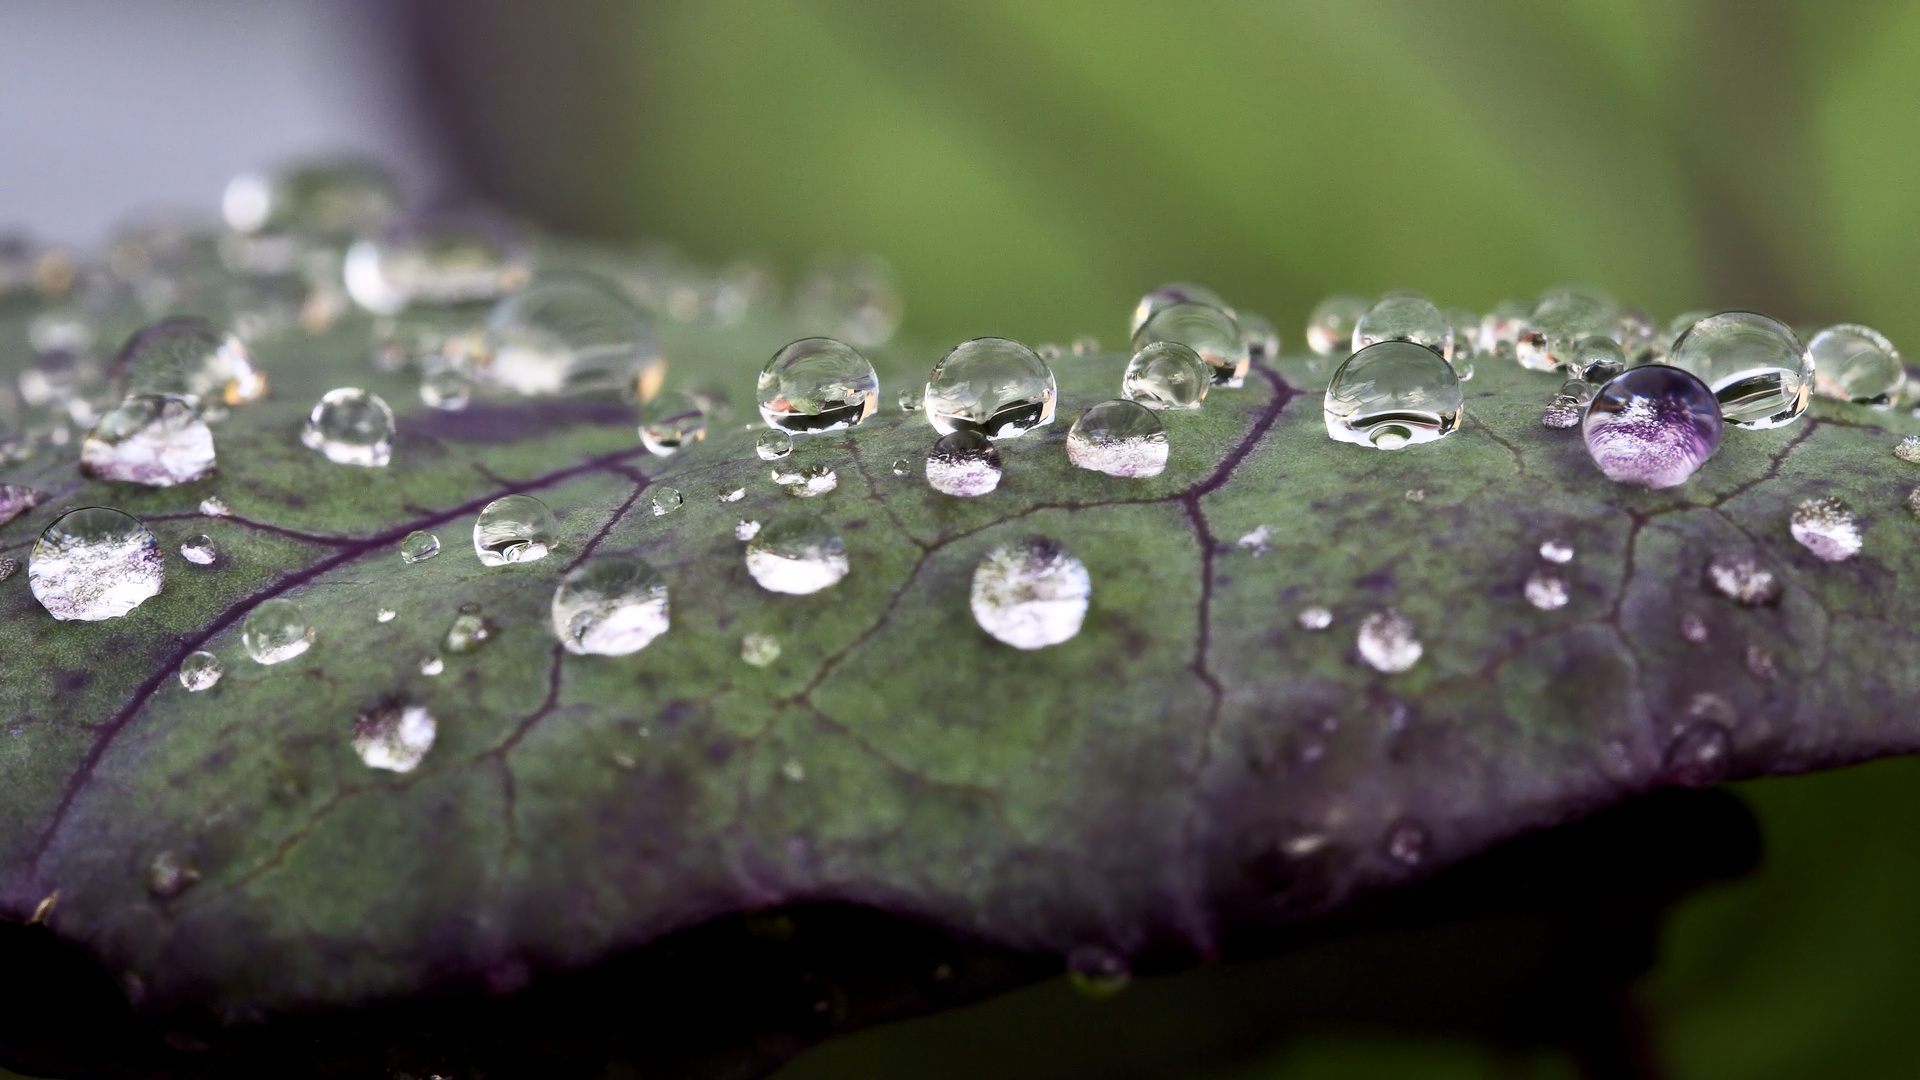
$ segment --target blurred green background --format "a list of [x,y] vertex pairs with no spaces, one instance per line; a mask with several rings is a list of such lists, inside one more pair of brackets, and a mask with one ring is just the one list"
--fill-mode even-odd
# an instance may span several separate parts
[[[1569,280],[1600,286],[1664,319],[1687,307],[1752,306],[1794,322],[1865,321],[1920,349],[1920,312],[1909,299],[1920,255],[1920,1],[1659,0],[1151,4],[1002,0],[518,4],[502,0],[416,4],[418,64],[458,157],[487,194],[570,232],[662,237],[709,262],[756,254],[792,273],[819,251],[876,251],[894,264],[906,303],[905,338],[934,347],[983,332],[1054,341],[1089,331],[1117,341],[1134,298],[1163,279],[1197,279],[1276,321],[1293,349],[1307,310],[1326,293],[1410,287],[1477,310]],[[1920,1047],[1920,762],[1890,762],[1823,776],[1742,785],[1767,830],[1763,872],[1683,907],[1645,994],[1676,1077],[1907,1076]],[[1401,1033],[1318,1033],[1251,1048],[1225,1035],[1204,978],[1180,977],[1135,987],[1152,1009],[1075,999],[1059,985],[833,1043],[794,1064],[788,1076],[1143,1076],[1272,1077],[1569,1075],[1567,1063]]]

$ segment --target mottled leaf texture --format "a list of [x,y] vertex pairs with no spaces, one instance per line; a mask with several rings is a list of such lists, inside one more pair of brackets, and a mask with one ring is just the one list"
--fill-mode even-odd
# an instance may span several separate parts
[[[1728,431],[1722,451],[1683,487],[1651,493],[1607,483],[1572,433],[1538,423],[1559,380],[1482,357],[1457,434],[1393,453],[1330,442],[1319,410],[1326,362],[1290,357],[1166,420],[1173,453],[1160,477],[1126,480],[1072,468],[1062,445],[1073,417],[1117,393],[1124,355],[1060,357],[1060,418],[1001,447],[1006,479],[981,499],[940,496],[920,476],[935,435],[922,415],[888,409],[853,430],[799,437],[791,465],[831,467],[838,487],[814,499],[789,496],[754,453],[753,377],[781,332],[672,330],[670,384],[729,401],[703,441],[662,459],[639,446],[632,410],[608,401],[494,399],[451,414],[421,407],[414,377],[374,369],[366,320],[259,346],[272,394],[217,423],[218,475],[164,491],[82,479],[69,448],[48,447],[0,477],[50,496],[0,529],[0,551],[23,560],[35,535],[65,507],[111,504],[147,521],[167,554],[166,589],[123,619],[57,623],[30,596],[24,571],[0,586],[0,914],[33,919],[114,978],[138,1011],[192,1047],[291,1016],[431,995],[496,995],[556,979],[725,916],[820,901],[858,904],[1002,955],[1196,959],[1413,881],[1518,835],[1569,821],[1658,786],[1819,768],[1914,749],[1920,580],[1905,501],[1920,472],[1890,452],[1920,421],[1820,400],[1802,421],[1777,431]],[[993,546],[1038,535],[1065,545],[1090,571],[1093,600],[1078,636],[1047,649],[1016,651],[979,630],[967,606],[972,569]],[[559,647],[547,613],[561,575],[594,553],[642,557],[671,589],[671,630],[629,657],[574,655]],[[845,537],[850,575],[811,597],[765,592],[746,572],[737,524],[812,513]],[[300,423],[319,395],[339,385],[372,389],[395,407],[399,431],[387,469],[338,466],[299,442]],[[475,515],[493,497],[534,494],[558,517],[558,549],[534,564],[482,568],[469,543]],[[356,717],[391,704],[422,705],[438,720],[438,740],[412,773],[369,770],[352,749]],[[318,635],[305,655],[270,668],[249,661],[239,637],[246,614],[276,596],[302,604]],[[1860,555],[1825,563],[1789,535],[1793,507],[1824,495],[1843,500],[1865,523]],[[1387,608],[1403,613],[1425,649],[1411,671],[1380,674],[1355,649],[1361,620]],[[1744,554],[1778,576],[1778,602],[1745,607],[1712,590],[1708,562]],[[477,603],[494,632],[432,677],[420,670],[463,605]],[[939,350],[891,348],[877,356],[885,401],[924,377]],[[216,688],[188,694],[175,670],[201,648],[226,664]],[[1542,567],[1565,579],[1567,604],[1541,611],[1523,586]],[[421,528],[440,536],[439,556],[406,565],[399,542]],[[762,668],[740,658],[747,634],[777,638],[779,657]],[[208,567],[178,557],[180,541],[205,532],[221,553]],[[651,498],[671,485],[685,506],[656,516]],[[1539,555],[1549,538],[1575,548],[1564,566]],[[1333,614],[1319,632],[1295,621],[1311,605]]]

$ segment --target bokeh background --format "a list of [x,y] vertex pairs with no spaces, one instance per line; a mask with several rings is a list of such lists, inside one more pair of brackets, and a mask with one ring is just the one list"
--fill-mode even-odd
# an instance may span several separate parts
[[[235,171],[314,151],[355,150],[388,159],[418,193],[480,195],[570,234],[662,238],[706,263],[751,256],[793,275],[821,252],[876,252],[892,264],[907,308],[902,337],[938,345],[985,332],[1055,342],[1086,332],[1118,340],[1134,298],[1160,280],[1193,278],[1276,320],[1290,349],[1320,296],[1409,286],[1478,310],[1564,282],[1591,283],[1665,318],[1694,307],[1751,306],[1792,322],[1863,321],[1920,350],[1920,3],[1913,0],[1554,0],[1125,3],[1058,0],[695,0],[520,2],[509,0],[9,0],[0,24],[0,220],[60,242],[95,243],[125,213],[158,202],[212,210],[222,181]],[[1920,761],[1892,761],[1827,775],[1738,785],[1764,826],[1768,853],[1757,875],[1688,901],[1672,921],[1643,996],[1669,1073],[1686,1078],[1913,1075],[1920,1039]],[[1572,1075],[1566,1060],[1413,1031],[1271,1031],[1229,998],[1250,984],[1205,972],[1143,981],[1112,1002],[1077,997],[1058,982],[958,1012],[875,1030],[824,1046],[788,1068],[789,1077],[1492,1077]]]

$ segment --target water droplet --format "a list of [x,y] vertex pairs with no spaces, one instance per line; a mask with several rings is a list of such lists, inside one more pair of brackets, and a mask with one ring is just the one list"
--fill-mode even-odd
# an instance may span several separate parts
[[417,530],[408,534],[401,542],[400,553],[403,563],[412,564],[432,558],[441,552],[440,542],[436,535],[422,530]]
[[81,446],[81,469],[87,476],[163,488],[202,479],[214,473],[216,457],[212,433],[190,400],[172,395],[140,394],[126,398],[119,406],[101,416]]
[[1573,378],[1563,383],[1555,400],[1563,398],[1572,400],[1577,406],[1584,407],[1590,404],[1598,392],[1598,386],[1583,379]]
[[147,883],[150,894],[160,899],[168,899],[178,895],[199,879],[199,873],[186,856],[167,849],[156,855],[148,866]]
[[791,436],[785,431],[777,428],[761,432],[756,441],[756,454],[762,460],[771,461],[787,457],[793,451],[793,442]]
[[1710,785],[1724,778],[1731,768],[1732,738],[1727,728],[1718,722],[1701,720],[1682,726],[1668,747],[1664,763],[1665,774],[1670,783],[1693,787]]
[[1424,346],[1405,341],[1385,341],[1357,351],[1336,370],[1324,398],[1324,421],[1332,439],[1388,450],[1441,439],[1459,425],[1464,399],[1458,377],[1440,354]]
[[1270,320],[1259,314],[1240,311],[1235,313],[1242,332],[1242,337],[1250,362],[1267,363],[1280,357],[1281,345],[1279,333]]
[[96,621],[123,616],[160,591],[164,582],[164,564],[159,545],[149,530],[136,518],[108,507],[86,507],[67,512],[50,524],[37,539],[28,560],[30,589],[42,606],[57,620]]
[[377,315],[393,315],[413,304],[441,306],[491,300],[502,293],[523,286],[531,276],[527,258],[511,238],[510,230],[497,220],[477,215],[452,213],[427,215],[391,224],[380,238],[356,240],[346,251],[342,274],[348,295],[363,308]]
[[1790,516],[1790,532],[1793,538],[1822,560],[1830,562],[1844,561],[1861,551],[1863,539],[1858,521],[1853,513],[1839,500],[1828,497],[1807,499],[1797,506]]
[[8,484],[0,486],[0,525],[4,525],[24,513],[41,505],[46,500],[46,494],[29,487]]
[[958,430],[940,438],[929,453],[924,466],[925,477],[930,487],[944,494],[957,497],[978,497],[996,489],[1002,477],[1002,468],[998,451],[987,437],[979,432],[970,430]]
[[458,655],[465,655],[478,651],[493,635],[496,627],[482,614],[478,604],[463,605],[450,624],[442,640],[442,647],[444,651]]
[[1462,307],[1446,308],[1443,313],[1447,318],[1452,331],[1451,347],[1447,357],[1457,376],[1463,382],[1472,379],[1475,372],[1476,340],[1480,319],[1473,311]]
[[804,781],[806,773],[803,763],[796,759],[788,759],[781,767],[782,776],[789,782],[798,783]]
[[1909,492],[1905,500],[1905,504],[1909,511],[1917,517],[1920,517],[1920,487],[1916,487],[1914,490]]
[[1310,606],[1300,610],[1296,616],[1296,622],[1304,631],[1317,632],[1329,628],[1333,620],[1333,613],[1327,608],[1320,606]]
[[302,444],[320,452],[335,463],[371,467],[384,467],[389,463],[394,425],[393,415],[385,400],[362,389],[348,387],[328,391],[313,408],[302,434]]
[[108,381],[124,395],[171,395],[185,397],[199,405],[222,404],[233,407],[254,401],[267,394],[267,381],[239,336],[218,329],[203,319],[185,316],[163,319],[138,331],[123,345],[112,364]]
[[553,514],[545,504],[531,496],[516,494],[502,497],[488,504],[477,517],[473,532],[473,542],[476,554],[482,565],[491,567],[537,561],[545,557],[555,544],[556,523]]
[[382,623],[390,622],[395,618],[397,614],[393,609],[382,607],[377,610],[376,615],[376,621]]
[[639,436],[645,449],[656,456],[669,457],[689,444],[705,440],[707,432],[707,413],[701,402],[691,395],[679,392],[655,398],[643,408]]
[[749,633],[743,637],[741,647],[741,659],[752,667],[765,668],[777,661],[782,651],[780,641],[771,635],[759,633]]
[[1903,360],[1891,342],[1876,330],[1859,324],[1840,324],[1823,329],[1808,343],[1807,354],[1815,372],[1815,390],[1824,396],[1866,404],[1889,405],[1907,383]]
[[664,487],[655,488],[650,500],[650,508],[654,517],[664,516],[681,508],[684,503],[683,495],[676,488]]
[[1078,335],[1071,341],[1071,350],[1073,355],[1081,357],[1095,355],[1100,352],[1100,343],[1097,337],[1090,335]]
[[647,562],[631,557],[597,556],[566,574],[554,595],[551,608],[552,626],[567,651],[582,655],[624,656],[643,649],[670,627],[669,586]]
[[801,498],[810,498],[829,493],[837,488],[837,472],[823,463],[804,466],[793,465],[773,468],[770,477],[790,495]]
[[1579,290],[1558,290],[1544,294],[1534,306],[1516,341],[1515,356],[1522,366],[1531,370],[1550,371],[1571,367],[1575,350],[1579,343],[1591,337],[1609,337],[1614,321],[1614,305],[1603,297]]
[[242,642],[250,658],[263,665],[275,665],[304,654],[315,640],[315,631],[301,606],[292,600],[273,598],[261,602],[248,615],[243,624]]
[[1764,681],[1771,681],[1778,678],[1780,674],[1777,661],[1773,653],[1760,645],[1749,644],[1744,651],[1744,665],[1750,674],[1757,679]]
[[1066,451],[1070,461],[1077,467],[1118,477],[1143,478],[1159,475],[1165,469],[1170,447],[1164,424],[1153,411],[1136,401],[1115,400],[1097,404],[1086,411],[1072,426],[1066,438]]
[[903,413],[911,413],[919,411],[922,406],[922,393],[910,388],[900,390],[897,396],[898,406]]
[[1084,564],[1055,541],[1036,537],[993,548],[978,565],[973,574],[970,605],[977,624],[993,638],[1022,650],[1032,650],[1060,644],[1073,638],[1080,630],[1088,607],[1091,591],[1090,577]]
[[930,423],[943,435],[961,431],[977,432],[994,439],[1016,437],[1053,421],[1058,391],[1052,371],[1034,352],[1018,342],[1003,338],[987,337],[964,342],[950,350],[932,370],[924,393],[923,406]]
[[1687,612],[1681,616],[1679,627],[1682,639],[1694,644],[1703,644],[1710,638],[1710,629],[1705,620],[1695,612]]
[[1200,407],[1212,382],[1212,369],[1190,347],[1174,341],[1157,341],[1146,344],[1131,360],[1123,375],[1122,392],[1124,398],[1152,409],[1194,409]]
[[430,750],[437,734],[437,723],[425,707],[412,705],[386,704],[360,715],[355,719],[351,741],[354,750],[367,767],[406,773],[416,768]]
[[1137,335],[1141,328],[1157,313],[1167,307],[1179,303],[1195,303],[1212,306],[1231,313],[1231,309],[1217,292],[1203,285],[1187,282],[1175,282],[1162,285],[1146,294],[1137,302],[1129,326],[1129,336]]
[[[1651,315],[1641,309],[1632,307],[1621,307],[1615,310],[1613,327],[1610,333],[1611,339],[1619,345],[1628,365],[1633,366],[1662,362],[1666,354],[1666,345]],[[1605,382],[1603,378],[1594,381]]]
[[1397,611],[1389,609],[1370,614],[1361,622],[1357,637],[1358,652],[1368,665],[1383,673],[1399,673],[1409,670],[1422,656],[1424,648],[1416,636],[1412,623]]
[[1567,541],[1560,538],[1550,538],[1541,542],[1538,550],[1541,558],[1546,561],[1557,564],[1565,564],[1570,562],[1575,554],[1575,548]]
[[742,487],[723,493],[718,496],[718,501],[724,503],[738,502],[744,498],[746,493],[746,488]]
[[1587,451],[1605,476],[1616,482],[1656,489],[1673,487],[1685,481],[1719,449],[1722,425],[1719,405],[1703,382],[1688,372],[1668,366],[1654,365],[1631,369],[1603,386],[1587,410],[1583,430]]
[[1068,982],[1078,992],[1091,998],[1102,999],[1113,997],[1127,988],[1131,981],[1131,970],[1125,959],[1110,949],[1099,945],[1080,945],[1069,952],[1066,962]]
[[1328,296],[1320,302],[1310,314],[1305,333],[1307,344],[1316,355],[1329,356],[1350,352],[1355,326],[1372,305],[1365,297],[1347,294]]
[[1813,360],[1790,329],[1776,320],[1756,313],[1733,311],[1700,318],[1675,342],[1669,363],[1698,377],[1717,398],[1726,423],[1759,429],[1779,426],[1796,420],[1806,409],[1814,375]]
[[1525,597],[1530,604],[1540,610],[1555,610],[1566,606],[1570,598],[1569,585],[1558,571],[1539,567],[1528,577],[1524,586]]
[[1602,385],[1624,372],[1628,366],[1626,355],[1621,346],[1610,337],[1596,335],[1582,339],[1574,345],[1567,360],[1566,369],[1573,377],[1593,386]]
[[1782,587],[1776,575],[1769,569],[1761,565],[1752,555],[1744,553],[1721,553],[1712,557],[1707,567],[1708,581],[1716,591],[1740,604],[1751,607],[1777,604],[1782,596]]
[[198,565],[211,565],[219,556],[211,537],[201,534],[189,538],[182,542],[179,549],[181,556],[189,562]]
[[892,473],[897,477],[906,477],[912,474],[912,464],[907,458],[898,458],[893,461],[891,468]]
[[314,161],[294,164],[271,173],[247,172],[234,177],[225,188],[221,202],[222,216],[231,229],[243,234],[283,234],[327,238],[362,235],[386,222],[400,207],[399,189],[390,174],[377,166],[360,161]]
[[1418,866],[1425,861],[1431,846],[1431,836],[1425,828],[1417,822],[1403,819],[1393,824],[1388,830],[1384,845],[1387,855],[1395,862],[1408,867]]
[[1260,557],[1268,553],[1271,549],[1269,542],[1272,532],[1269,526],[1260,525],[1239,537],[1235,544],[1239,549],[1250,552],[1253,557]]
[[1355,324],[1350,351],[1357,353],[1374,344],[1395,341],[1411,342],[1425,347],[1444,357],[1452,351],[1452,328],[1446,316],[1430,301],[1420,295],[1390,294],[1373,304]]
[[223,665],[213,653],[201,650],[189,654],[181,663],[178,670],[178,678],[182,686],[189,692],[200,692],[210,689],[219,682],[224,673]]
[[1541,425],[1546,428],[1559,430],[1570,429],[1580,425],[1584,416],[1584,410],[1576,399],[1570,396],[1562,394],[1556,396],[1542,412]]
[[1424,489],[1418,488],[1407,490],[1404,494],[1404,498],[1411,503],[1421,503],[1425,501],[1426,497],[1426,493]]
[[17,559],[10,557],[0,557],[0,582],[9,579],[17,573],[20,565]]
[[782,519],[758,531],[749,542],[745,555],[747,571],[767,591],[792,595],[808,595],[837,584],[848,574],[850,566],[844,542],[825,522],[811,516],[798,516]]
[[203,500],[199,505],[199,511],[202,515],[219,518],[231,516],[231,510],[223,500],[216,496],[211,496]]
[[1893,454],[1901,460],[1915,464],[1920,464],[1920,436],[1910,436],[1903,438],[1901,442],[1895,446]]
[[419,385],[419,395],[422,402],[430,408],[451,412],[464,410],[470,403],[473,387],[472,380],[463,372],[453,369],[445,369],[424,374]]
[[843,429],[859,424],[875,412],[879,399],[879,383],[871,363],[850,345],[829,338],[815,337],[794,341],[774,354],[759,375],[756,392],[761,416],[770,427],[790,432],[816,432]]
[[443,673],[445,668],[444,659],[436,654],[423,658],[419,666],[420,673],[425,676],[437,676]]
[[752,540],[759,532],[762,526],[759,521],[743,520],[737,523],[734,532],[737,540],[743,542]]
[[1212,382],[1235,388],[1242,384],[1250,362],[1247,342],[1232,313],[1222,307],[1204,303],[1188,302],[1172,304],[1160,309],[1133,335],[1132,346],[1136,354],[1155,342],[1172,342],[1187,346],[1207,365]]

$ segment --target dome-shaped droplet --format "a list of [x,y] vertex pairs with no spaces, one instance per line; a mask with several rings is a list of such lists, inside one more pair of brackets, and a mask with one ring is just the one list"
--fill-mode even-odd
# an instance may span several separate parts
[[871,363],[850,345],[829,338],[813,337],[792,342],[775,353],[757,378],[756,393],[761,417],[770,427],[791,432],[814,432],[836,430],[857,425],[878,410],[879,383]]
[[1640,366],[1644,364],[1662,362],[1665,356],[1665,343],[1658,327],[1651,315],[1642,309],[1622,306],[1616,309],[1610,338],[1620,345],[1629,366]]
[[849,562],[844,542],[828,525],[813,516],[797,516],[776,521],[760,529],[748,543],[744,559],[748,572],[761,587],[772,592],[794,595],[809,595],[839,583],[849,572]]
[[669,456],[690,445],[705,440],[708,427],[708,414],[704,403],[694,395],[678,392],[656,396],[643,407],[638,431],[643,447],[656,456]]
[[756,439],[756,455],[762,460],[771,461],[787,457],[793,450],[793,440],[787,432],[776,428],[761,432]]
[[1075,466],[1117,477],[1142,478],[1159,475],[1165,468],[1170,448],[1164,424],[1154,412],[1136,401],[1114,400],[1097,404],[1086,411],[1073,425],[1066,438],[1066,453]]
[[1579,290],[1559,290],[1543,295],[1534,306],[1516,344],[1516,357],[1523,366],[1532,370],[1551,371],[1569,366],[1571,351],[1578,342],[1593,336],[1609,337],[1614,323],[1614,305],[1602,296]]
[[222,404],[234,407],[254,401],[267,394],[267,381],[240,338],[196,317],[182,316],[160,320],[134,333],[119,350],[109,374],[109,382],[123,394],[171,394],[190,398],[200,405]]
[[1029,347],[1010,339],[991,337],[968,340],[952,348],[929,374],[922,405],[929,422],[943,435],[959,431],[976,431],[991,439],[1013,438],[1053,421],[1058,391],[1052,371]]
[[1091,585],[1086,566],[1053,540],[1035,537],[993,549],[977,566],[972,579],[971,608],[977,624],[995,639],[1025,651],[1061,644],[1079,633],[1089,604]]
[[244,620],[242,631],[242,644],[251,658],[262,665],[278,664],[304,654],[314,642],[316,634],[303,608],[296,602],[282,598],[271,598],[257,604]]
[[1200,407],[1212,382],[1212,368],[1187,345],[1171,341],[1148,342],[1134,355],[1122,377],[1122,397],[1151,409],[1191,409]]
[[1362,659],[1370,666],[1383,673],[1400,673],[1409,670],[1423,655],[1424,649],[1410,620],[1393,609],[1373,613],[1364,618],[1358,629],[1356,644]]
[[417,563],[434,557],[441,551],[441,543],[435,534],[422,530],[416,530],[408,534],[401,542],[400,553],[403,562],[409,564]]
[[473,542],[476,554],[482,564],[491,567],[536,561],[545,558],[555,543],[556,523],[551,510],[539,500],[531,496],[516,494],[494,500],[482,510],[476,520],[473,532]]
[[1458,377],[1444,358],[1432,349],[1414,342],[1394,340],[1370,345],[1354,353],[1336,370],[1324,398],[1324,420],[1331,439],[1390,450],[1436,440],[1455,430],[1462,415],[1464,398]]
[[1603,386],[1588,407],[1583,426],[1586,448],[1598,467],[1612,481],[1655,489],[1673,487],[1683,482],[1717,451],[1721,436],[1721,413],[1714,396],[1698,378],[1683,370],[1660,364],[1631,369]]
[[1410,342],[1427,347],[1444,357],[1451,353],[1453,330],[1448,318],[1430,301],[1419,295],[1389,294],[1372,305],[1355,324],[1350,351],[1357,353],[1374,344],[1393,341]]
[[359,388],[346,387],[328,391],[313,408],[302,433],[303,444],[321,453],[335,463],[371,467],[383,467],[390,464],[394,417],[386,402],[376,395]]
[[200,692],[210,689],[219,682],[224,673],[223,665],[213,653],[202,650],[189,654],[181,663],[177,673],[180,684],[189,692]]
[[551,608],[552,627],[566,650],[574,654],[620,656],[639,651],[668,629],[670,618],[668,586],[651,566],[636,558],[598,555],[566,574],[553,596]]
[[423,706],[388,703],[362,714],[355,719],[350,744],[365,766],[401,773],[410,772],[419,765],[434,744],[437,732],[436,721]]
[[679,490],[668,486],[660,486],[649,491],[649,507],[653,516],[659,517],[678,511],[684,504],[684,497]]
[[999,453],[990,440],[980,432],[960,429],[940,438],[929,453],[924,466],[925,477],[930,487],[944,494],[957,497],[979,497],[996,489],[1003,475]]
[[211,538],[202,533],[188,538],[181,543],[179,550],[182,557],[190,563],[203,566],[210,565],[218,559],[218,552]]
[[1829,327],[1815,334],[1806,351],[1814,367],[1817,392],[1824,396],[1865,404],[1884,405],[1892,402],[1907,382],[1903,360],[1891,342],[1876,330],[1859,324],[1843,324]]
[[1570,375],[1594,386],[1602,385],[1624,372],[1628,368],[1627,357],[1621,346],[1610,337],[1595,335],[1576,342],[1570,349],[1565,367]]
[[747,633],[742,639],[740,654],[743,661],[756,668],[765,668],[777,661],[782,652],[782,645],[776,637],[762,633]]
[[419,666],[420,674],[427,676],[437,676],[443,673],[445,669],[444,659],[438,653],[422,658]]
[[1526,300],[1510,299],[1502,301],[1482,317],[1475,343],[1476,354],[1507,359],[1515,359],[1519,339],[1525,329],[1534,304]]
[[477,384],[529,396],[597,393],[616,394],[628,400],[650,400],[665,376],[666,364],[655,334],[640,311],[611,284],[588,274],[569,272],[542,275],[524,289],[500,299],[487,319],[485,351],[472,368]]
[[161,591],[164,581],[164,560],[157,540],[137,518],[108,507],[86,507],[67,512],[52,522],[34,543],[27,565],[31,592],[50,615],[59,620],[96,621],[123,616]]
[[1090,998],[1101,999],[1112,997],[1126,989],[1131,983],[1131,970],[1125,959],[1112,950],[1100,945],[1080,945],[1071,950],[1066,958],[1067,981],[1077,992]]
[[892,473],[897,477],[905,477],[911,475],[912,469],[911,462],[905,458],[896,458],[892,464],[891,469]]
[[1305,335],[1308,346],[1316,355],[1327,356],[1350,352],[1355,326],[1371,306],[1371,302],[1360,296],[1348,294],[1338,294],[1325,298],[1312,310],[1307,323]]
[[1270,320],[1262,315],[1241,311],[1235,317],[1241,328],[1243,341],[1247,351],[1250,363],[1269,363],[1279,358],[1281,351],[1280,335]]
[[1160,286],[1142,296],[1136,305],[1129,326],[1129,337],[1136,336],[1144,325],[1162,309],[1177,303],[1197,303],[1211,306],[1232,313],[1232,309],[1217,292],[1203,285],[1187,282],[1175,282]]
[[1187,346],[1208,365],[1214,383],[1232,387],[1241,385],[1250,363],[1248,347],[1241,329],[1231,312],[1219,306],[1194,301],[1169,305],[1158,310],[1134,334],[1131,346],[1137,353],[1153,342],[1176,342]]
[[135,394],[100,417],[81,446],[81,471],[97,479],[137,483],[158,488],[201,480],[215,472],[216,456],[212,433],[189,398],[157,394]]
[[1858,554],[1863,545],[1863,537],[1859,521],[1849,508],[1836,498],[1809,498],[1800,503],[1791,514],[1789,523],[1790,533],[1794,539],[1823,561],[1840,562]]
[[466,655],[477,651],[494,636],[495,630],[493,623],[487,619],[477,604],[467,604],[462,606],[442,637],[442,647],[448,652],[458,655]]
[[1725,422],[1762,430],[1795,421],[1806,409],[1815,374],[1813,360],[1789,327],[1773,318],[1753,313],[1734,311],[1711,315],[1697,321],[1675,343],[1668,363],[1699,378],[1717,398]]
[[431,408],[448,412],[456,412],[466,409],[471,402],[473,383],[468,374],[456,369],[449,368],[423,374],[420,382],[419,393],[422,403]]
[[412,305],[448,305],[490,300],[526,284],[532,271],[526,253],[513,238],[509,227],[483,215],[443,214],[402,221],[387,228],[379,238],[358,240],[346,252],[343,277],[348,294],[362,307],[375,314],[392,315]]
[[227,226],[242,234],[284,233],[323,238],[366,235],[385,223],[400,207],[399,190],[391,174],[370,163],[344,160],[299,162],[270,173],[250,172],[233,177],[224,190],[221,207]]

